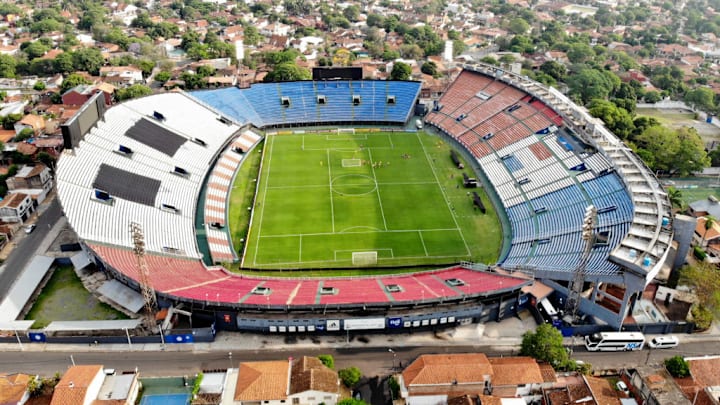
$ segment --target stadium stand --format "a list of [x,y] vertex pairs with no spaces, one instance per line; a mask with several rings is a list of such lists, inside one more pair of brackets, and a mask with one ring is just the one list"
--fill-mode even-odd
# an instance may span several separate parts
[[[201,261],[154,254],[148,254],[146,260],[148,264],[151,281],[158,292],[186,299],[250,307],[305,306],[324,306],[328,304],[359,304],[406,303],[421,300],[436,301],[457,297],[471,297],[495,291],[512,290],[528,283],[527,279],[457,267],[407,275],[370,277],[302,279],[255,277],[232,275],[221,268],[207,268]],[[132,250],[104,245],[87,244],[91,250],[122,276],[130,280],[138,280],[137,262]],[[450,279],[463,280],[462,286],[452,287],[445,282]],[[400,286],[400,292],[387,292],[387,285]],[[259,287],[266,289],[266,293],[254,293]]]
[[[147,250],[194,258],[200,258],[193,226],[197,199],[208,169],[218,151],[240,128],[236,125],[219,122],[217,113],[202,107],[196,100],[182,93],[168,93],[146,98],[140,98],[117,106],[107,111],[104,118],[88,133],[76,148],[64,152],[57,166],[58,190],[66,216],[82,239],[118,246],[132,247],[129,224],[134,221],[143,225]],[[162,121],[154,117],[158,106],[162,106]],[[161,140],[165,138],[172,140],[165,144]]]
[[204,215],[204,225],[211,257],[213,263],[230,262],[237,260],[238,256],[233,248],[230,234],[227,228],[226,216],[227,216],[230,191],[235,175],[246,152],[252,149],[261,138],[261,136],[248,129],[232,140],[230,144],[223,150],[208,179],[205,198]]
[[[505,268],[519,270],[544,279],[569,280],[582,260],[584,245],[580,232],[585,209],[590,204],[599,208],[595,232],[602,235],[601,241],[592,248],[585,272],[590,279],[627,283],[623,306],[627,304],[630,295],[639,291],[657,274],[667,253],[672,236],[669,204],[666,195],[652,174],[631,150],[580,107],[576,106],[558,91],[488,65],[467,65],[438,102],[426,120],[466,147],[490,182],[504,207],[512,230],[511,248],[499,263]],[[450,104],[454,111],[480,110],[475,89],[478,83],[485,84],[481,96],[508,94],[506,110],[487,109],[468,121],[469,114],[460,120],[450,120],[453,114],[444,110]],[[522,92],[520,96],[500,90],[503,86]],[[632,282],[621,276],[629,270],[635,275]]]
[[[250,123],[259,128],[278,127],[295,125],[353,123],[392,124],[403,124],[408,121],[420,91],[420,83],[409,81],[374,81],[366,80],[358,81],[335,80],[331,81],[304,81],[277,83],[257,83],[246,89],[230,88],[217,91],[194,91],[193,96],[240,123]],[[354,97],[358,97],[359,103],[354,103]]]

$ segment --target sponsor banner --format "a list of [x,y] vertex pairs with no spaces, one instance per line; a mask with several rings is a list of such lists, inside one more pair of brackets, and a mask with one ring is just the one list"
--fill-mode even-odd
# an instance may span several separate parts
[[327,320],[326,325],[326,330],[329,331],[339,331],[340,329],[340,321],[338,320]]
[[366,319],[348,319],[344,320],[344,330],[358,330],[381,329],[385,329],[385,318],[368,318]]
[[388,318],[388,328],[399,328],[403,327],[403,323],[402,318]]

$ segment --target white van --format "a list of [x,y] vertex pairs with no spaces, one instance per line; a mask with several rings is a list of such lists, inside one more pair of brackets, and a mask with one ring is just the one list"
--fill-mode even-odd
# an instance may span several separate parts
[[418,119],[415,121],[415,125],[417,129],[421,129],[423,128],[423,124],[422,120]]
[[679,342],[678,338],[675,336],[659,336],[651,339],[648,343],[649,347],[655,349],[659,349],[670,348],[678,346]]

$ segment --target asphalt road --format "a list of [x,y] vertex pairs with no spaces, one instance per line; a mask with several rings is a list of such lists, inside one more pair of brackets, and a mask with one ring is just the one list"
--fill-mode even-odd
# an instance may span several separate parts
[[60,205],[55,197],[44,213],[37,219],[35,231],[30,234],[25,234],[23,229],[19,230],[16,235],[16,239],[10,242],[17,244],[5,262],[4,262],[2,271],[0,271],[0,301],[5,297],[24,268],[31,260],[36,253],[37,247],[43,240],[50,228],[54,226],[61,216],[62,212]]
[[[202,370],[226,369],[230,366],[237,367],[240,361],[276,360],[305,355],[333,354],[337,370],[355,365],[367,376],[390,374],[393,368],[404,367],[421,354],[434,353],[482,352],[490,356],[510,355],[516,352],[498,351],[494,347],[474,346],[424,347],[393,348],[394,353],[385,348],[363,348],[341,349],[326,348],[312,349],[295,349],[289,347],[258,351],[213,351],[209,352],[171,351],[152,352],[134,351],[127,352],[117,351],[109,352],[100,347],[78,348],[77,352],[66,351],[62,352],[49,351],[5,352],[0,357],[0,371],[19,372],[48,376],[66,370],[73,361],[77,364],[100,364],[120,371],[138,369],[143,376],[193,375]],[[574,357],[592,364],[596,369],[607,369],[629,367],[646,364],[659,364],[666,358],[678,354],[686,356],[720,355],[720,342],[695,342],[684,344],[675,349],[653,350],[647,349],[635,352],[600,352],[590,353],[578,347]]]

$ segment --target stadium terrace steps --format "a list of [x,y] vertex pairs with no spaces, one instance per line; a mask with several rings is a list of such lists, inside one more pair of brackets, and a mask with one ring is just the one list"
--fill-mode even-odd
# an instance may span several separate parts
[[[437,301],[460,296],[476,296],[514,288],[529,282],[528,280],[492,273],[457,267],[421,273],[371,277],[295,279],[257,277],[230,274],[221,268],[217,270],[205,267],[201,261],[147,253],[146,258],[151,282],[157,291],[183,298],[213,303],[240,304],[247,306],[282,306],[369,305],[431,300]],[[89,248],[104,259],[107,264],[125,277],[138,280],[137,262],[132,250],[90,243]],[[444,280],[453,278],[463,280],[464,286],[450,287]],[[269,294],[252,294],[255,287],[264,287],[270,290]],[[390,285],[400,286],[400,291],[387,293],[384,287]],[[333,294],[320,294],[322,287],[335,289]]]
[[[458,140],[476,157],[506,208],[513,234],[512,244],[504,266],[522,265],[558,272],[573,272],[585,247],[579,232],[587,205],[616,206],[615,210],[599,215],[597,232],[609,232],[609,244],[593,248],[587,272],[591,274],[613,275],[620,268],[607,260],[609,254],[627,235],[633,215],[633,203],[618,177],[613,173],[595,178],[598,174],[613,166],[602,154],[580,154],[560,144],[557,135],[553,133],[535,135],[553,125],[562,126],[562,118],[544,103],[501,81],[465,69],[438,102],[443,110],[431,112],[426,120]],[[481,91],[490,99],[478,101],[476,85],[490,81]],[[567,170],[586,162],[588,170],[583,172]],[[636,191],[640,191],[644,183],[637,183]],[[649,231],[637,232],[647,237]]]
[[[214,91],[202,91],[191,93],[194,97],[238,121],[251,123],[257,127],[272,127],[302,124],[329,124],[345,122],[403,124],[409,119],[420,91],[420,83],[408,81],[372,81],[368,80],[356,81],[339,80],[318,82],[306,81],[275,83],[259,83],[245,89],[230,88]],[[359,96],[360,100],[359,105],[354,105],[353,96]],[[388,103],[389,96],[394,96],[394,103]],[[319,102],[320,98],[324,99],[324,105]],[[288,101],[286,105],[282,105],[284,100]]]

